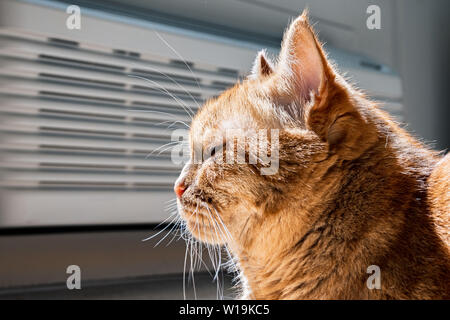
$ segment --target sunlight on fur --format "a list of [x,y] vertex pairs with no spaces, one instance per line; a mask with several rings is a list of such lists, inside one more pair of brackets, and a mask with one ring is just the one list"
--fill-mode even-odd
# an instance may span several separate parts
[[[444,157],[413,138],[373,102],[345,79],[328,59],[304,12],[301,16],[294,20],[285,33],[279,58],[272,62],[263,50],[257,55],[251,76],[203,105],[193,119],[190,130],[190,146],[199,145],[206,149],[213,147],[214,136],[223,136],[226,129],[255,130],[279,130],[279,169],[274,175],[260,175],[259,164],[227,164],[216,160],[223,155],[218,151],[201,163],[187,162],[175,186],[179,216],[175,215],[175,227],[181,224],[192,264],[202,264],[201,250],[193,247],[195,242],[206,246],[214,266],[216,279],[223,263],[222,255],[228,256],[228,264],[237,274],[242,299],[425,299],[450,298],[450,219],[450,156]],[[382,274],[381,290],[371,290],[366,286],[367,268],[371,265],[379,266]]]

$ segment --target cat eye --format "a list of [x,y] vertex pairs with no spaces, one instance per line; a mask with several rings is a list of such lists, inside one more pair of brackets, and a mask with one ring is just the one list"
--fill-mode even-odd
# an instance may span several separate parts
[[221,145],[217,145],[209,149],[209,150],[205,156],[205,160],[209,159],[210,157],[214,157],[216,153],[218,153],[222,152],[223,148],[223,144],[219,144]]

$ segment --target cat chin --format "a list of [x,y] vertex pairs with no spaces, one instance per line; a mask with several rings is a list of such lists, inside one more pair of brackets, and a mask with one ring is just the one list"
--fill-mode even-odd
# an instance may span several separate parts
[[206,224],[200,224],[194,221],[190,220],[186,220],[186,224],[187,228],[189,231],[194,237],[196,239],[202,242],[210,244],[219,245],[225,244],[221,237],[217,235],[216,230],[215,230]]
[[223,229],[219,229],[219,223],[214,221],[209,220],[211,213],[196,209],[191,209],[187,207],[181,205],[179,208],[179,213],[181,218],[185,221],[187,229],[193,236],[196,239],[202,242],[215,245],[222,245],[226,243],[222,236],[223,234]]

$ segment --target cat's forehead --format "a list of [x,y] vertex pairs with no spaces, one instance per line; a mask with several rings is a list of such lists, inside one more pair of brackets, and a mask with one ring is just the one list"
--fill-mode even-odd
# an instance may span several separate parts
[[237,129],[244,130],[250,130],[258,128],[260,120],[260,112],[257,110],[263,103],[248,86],[240,85],[236,86],[224,92],[220,96],[205,103],[193,120],[191,127],[191,134],[194,138],[203,137],[208,134],[222,134],[229,130],[233,130]]

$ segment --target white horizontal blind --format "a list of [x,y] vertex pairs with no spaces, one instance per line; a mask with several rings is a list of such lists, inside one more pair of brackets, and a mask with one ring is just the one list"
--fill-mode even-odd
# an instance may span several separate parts
[[197,70],[191,62],[192,73],[184,64],[177,61],[166,64],[140,60],[137,53],[131,57],[112,51],[110,55],[80,49],[74,44],[70,45],[51,39],[45,43],[2,37],[0,72],[0,92],[3,96],[1,110],[3,122],[0,128],[3,134],[2,150],[7,151],[3,157],[2,166],[12,170],[20,168],[20,172],[6,172],[2,185],[20,187],[81,187],[148,188],[153,187],[171,189],[174,178],[180,168],[169,162],[169,152],[160,146],[170,142],[170,129],[179,126],[178,120],[189,123],[189,116],[182,106],[195,111],[200,103],[212,95],[217,94],[236,80],[237,72],[221,71],[214,72]]
[[[195,111],[206,99],[219,94],[247,72],[256,53],[256,49],[219,41],[213,42],[181,34],[173,36],[179,51],[190,59],[183,61],[159,39],[155,39],[152,28],[138,30],[133,26],[90,17],[84,18],[84,26],[91,24],[90,31],[70,38],[67,33],[56,34],[48,20],[58,21],[66,17],[65,12],[8,1],[0,4],[2,12],[15,12],[0,30],[0,167],[0,227],[58,225],[141,223],[160,222],[167,217],[164,207],[167,201],[174,198],[172,186],[181,168],[171,162],[169,149],[160,147],[170,141],[171,130],[189,123],[190,118],[182,104]],[[367,92],[378,99],[386,102],[386,109],[400,117],[403,111],[401,104],[401,80],[394,75],[362,65],[359,57],[331,51],[332,58]],[[136,35],[154,39],[149,45],[138,40],[128,41]],[[105,33],[94,34],[97,29],[115,33],[105,41]]]
[[[198,69],[193,61],[163,61],[142,60],[139,52],[128,52],[112,48],[109,54],[81,48],[79,44],[71,41],[49,38],[45,42],[18,37],[17,33],[12,36],[2,35],[0,39],[0,83],[1,105],[0,141],[3,197],[6,207],[2,213],[3,226],[17,223],[27,225],[109,223],[159,222],[164,214],[164,202],[173,197],[173,184],[181,168],[170,161],[170,149],[162,146],[170,142],[171,129],[184,128],[181,122],[189,124],[190,118],[185,108],[195,111],[207,98],[218,94],[236,81],[239,71],[219,68],[214,71]],[[70,215],[58,213],[69,210]],[[119,206],[111,207],[111,200]]]

